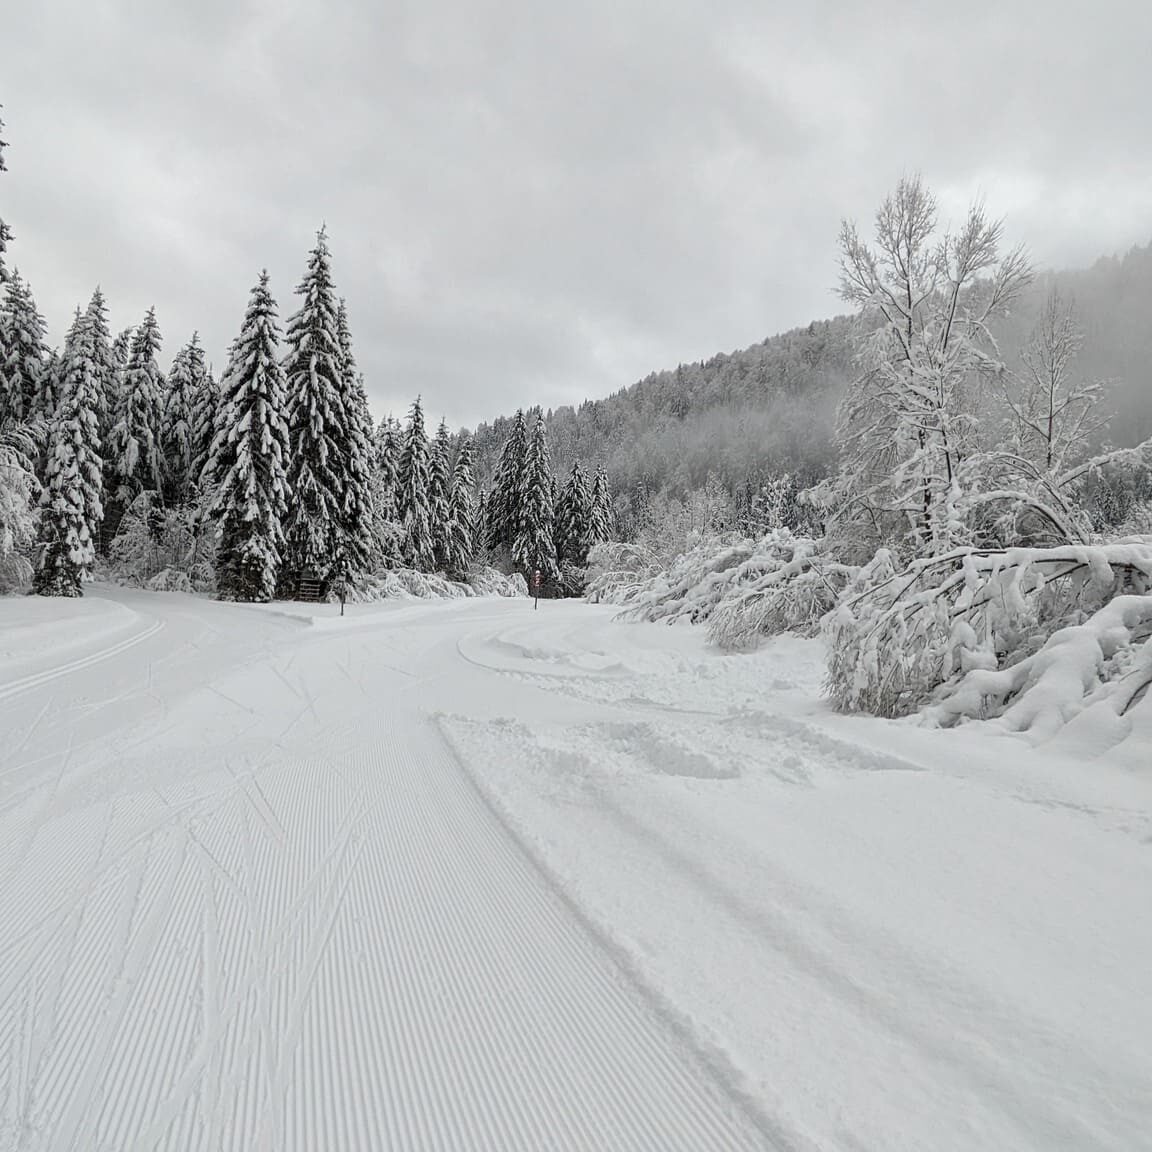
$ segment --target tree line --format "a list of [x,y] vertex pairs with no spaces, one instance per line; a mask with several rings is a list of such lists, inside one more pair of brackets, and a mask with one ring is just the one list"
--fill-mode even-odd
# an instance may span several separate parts
[[61,352],[47,349],[45,324],[27,282],[4,262],[12,232],[0,221],[0,563],[10,562],[19,547],[34,552],[33,590],[46,595],[79,596],[101,549],[131,526],[157,537],[174,509],[192,533],[209,537],[217,595],[250,602],[294,596],[303,578],[316,578],[324,595],[334,582],[401,566],[463,579],[475,563],[490,561],[572,592],[579,591],[588,549],[612,533],[611,501],[604,472],[590,480],[577,460],[561,486],[552,471],[544,422],[537,418],[530,431],[522,411],[512,425],[490,493],[476,487],[469,437],[451,437],[444,421],[430,439],[418,397],[404,426],[390,416],[374,424],[353,349],[346,305],[334,287],[327,236],[321,229],[296,294],[301,300],[282,333],[266,271],[257,279],[221,380],[217,381],[196,335],[176,353],[167,377],[160,369],[161,331],[153,308],[138,326],[111,337],[105,298],[98,287],[85,309],[77,309]]

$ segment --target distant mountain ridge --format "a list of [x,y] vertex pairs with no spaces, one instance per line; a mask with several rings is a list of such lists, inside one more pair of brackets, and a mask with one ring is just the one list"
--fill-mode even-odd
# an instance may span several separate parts
[[[806,482],[821,477],[833,464],[832,431],[841,390],[854,372],[850,316],[839,316],[776,335],[738,351],[652,374],[606,397],[545,412],[554,467],[563,474],[575,459],[607,467],[614,492],[629,499],[642,491],[680,493],[703,486],[711,473],[731,492],[773,473],[790,470]],[[1076,369],[1080,376],[1107,381],[1104,405],[1112,414],[1106,435],[1118,446],[1130,446],[1152,436],[1152,246],[1151,242],[1120,257],[1104,257],[1089,268],[1040,273],[997,335],[1006,361],[1012,364],[1028,339],[1048,291],[1054,285],[1075,306],[1084,341]],[[486,485],[508,430],[509,416],[478,426],[472,437],[477,476]]]

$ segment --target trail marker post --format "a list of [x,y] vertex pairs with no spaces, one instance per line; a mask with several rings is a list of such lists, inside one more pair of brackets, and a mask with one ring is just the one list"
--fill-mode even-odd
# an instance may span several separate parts
[[540,570],[534,570],[533,577],[534,611],[538,609],[538,602],[542,577]]

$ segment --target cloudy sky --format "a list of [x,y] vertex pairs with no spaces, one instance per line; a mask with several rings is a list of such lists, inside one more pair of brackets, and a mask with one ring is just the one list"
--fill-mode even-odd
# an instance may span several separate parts
[[219,368],[260,268],[267,265],[285,316],[318,225],[328,222],[338,288],[347,297],[357,353],[376,412],[401,411],[421,392],[431,417],[466,425],[533,402],[551,406],[606,394],[654,370],[735,348],[835,311],[835,239],[841,216],[866,220],[903,171],[920,170],[950,213],[979,193],[1041,266],[1077,265],[1152,239],[1152,16],[1148,2],[892,3],[669,0],[307,0],[4,0],[0,79],[10,170],[0,178],[0,210],[17,235],[9,258],[30,281],[57,342],[72,310],[100,281],[121,327],[155,303],[170,354],[197,327]]

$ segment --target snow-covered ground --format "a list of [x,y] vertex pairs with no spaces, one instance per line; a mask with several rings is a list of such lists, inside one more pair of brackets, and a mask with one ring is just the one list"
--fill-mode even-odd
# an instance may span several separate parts
[[698,629],[612,622],[613,609],[576,603],[484,600],[361,605],[252,607],[98,586],[80,603],[0,599],[0,1149],[846,1149],[1134,1149],[1149,1146],[1152,1113],[1152,766],[1078,760],[975,729],[942,732],[830,714],[819,700],[819,642],[780,638],[750,657],[709,652]]

